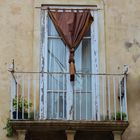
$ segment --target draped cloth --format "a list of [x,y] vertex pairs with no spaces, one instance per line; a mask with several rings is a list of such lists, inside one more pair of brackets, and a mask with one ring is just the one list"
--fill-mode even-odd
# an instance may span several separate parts
[[68,46],[70,54],[69,57],[69,67],[70,77],[70,81],[74,81],[75,79],[76,68],[75,67],[74,53],[80,42],[83,38],[86,33],[89,29],[90,26],[93,21],[93,17],[91,15],[90,11],[86,9],[81,11],[78,11],[76,12],[72,10],[73,11],[68,12],[64,10],[65,11],[61,12],[58,10],[52,11],[54,10],[48,9],[48,12],[51,19],[54,24],[56,29],[58,32],[64,43]]

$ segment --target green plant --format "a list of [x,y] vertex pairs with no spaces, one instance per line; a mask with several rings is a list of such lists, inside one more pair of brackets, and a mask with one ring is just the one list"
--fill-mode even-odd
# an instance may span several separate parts
[[13,100],[13,106],[15,111],[17,111],[17,108],[19,112],[22,112],[24,106],[24,112],[27,112],[28,108],[31,107],[32,107],[32,103],[28,103],[28,101],[24,98],[20,96],[17,98],[17,95]]
[[116,116],[115,118],[115,113],[113,113],[113,115],[111,117],[112,120],[125,120],[127,115],[125,114],[127,113],[121,112],[116,112]]
[[5,129],[7,131],[6,135],[7,137],[11,137],[15,134],[14,133],[12,126],[10,122],[10,119],[8,117],[6,125],[3,129]]
[[34,112],[30,112],[30,118],[28,119],[33,120],[34,120]]

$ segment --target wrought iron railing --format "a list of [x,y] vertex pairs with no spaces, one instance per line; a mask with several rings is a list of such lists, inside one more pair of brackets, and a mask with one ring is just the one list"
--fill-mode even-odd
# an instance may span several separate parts
[[65,120],[87,120],[100,121],[111,120],[109,121],[121,120],[128,121],[127,104],[126,78],[126,74],[104,74],[82,73],[77,73],[74,83],[69,81],[69,74],[67,73],[52,72],[48,73],[42,72],[44,73],[38,72],[11,72],[11,86],[10,90],[11,94],[11,119],[15,119],[17,120],[21,119],[44,120],[50,119]]

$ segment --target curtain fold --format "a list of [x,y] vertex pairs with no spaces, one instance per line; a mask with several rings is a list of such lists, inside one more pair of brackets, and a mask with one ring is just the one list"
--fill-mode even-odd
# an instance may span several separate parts
[[57,11],[59,10],[53,11],[50,10],[52,9],[48,9],[48,11],[49,15],[55,26],[55,27],[59,34],[62,38],[63,42],[69,47],[70,56],[69,54],[69,67],[70,77],[70,81],[74,81],[75,77],[76,70],[75,66],[74,53],[80,42],[88,30],[90,26],[93,21],[93,17],[91,15],[90,10],[86,10],[74,12],[75,11],[67,12],[65,11],[61,12]]

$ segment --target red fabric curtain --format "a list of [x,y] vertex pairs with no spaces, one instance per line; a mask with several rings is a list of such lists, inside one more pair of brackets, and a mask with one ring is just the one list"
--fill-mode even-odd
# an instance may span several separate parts
[[49,15],[53,22],[55,26],[55,27],[59,34],[62,38],[63,42],[69,47],[70,54],[69,59],[69,65],[70,77],[70,81],[74,81],[75,77],[75,73],[76,71],[75,66],[74,53],[76,49],[83,37],[86,33],[88,30],[90,26],[93,21],[93,17],[91,15],[89,10],[83,10],[82,12],[80,11],[75,12],[73,11],[69,12],[63,11],[65,12],[59,12],[58,10],[54,11],[51,11],[49,8]]

